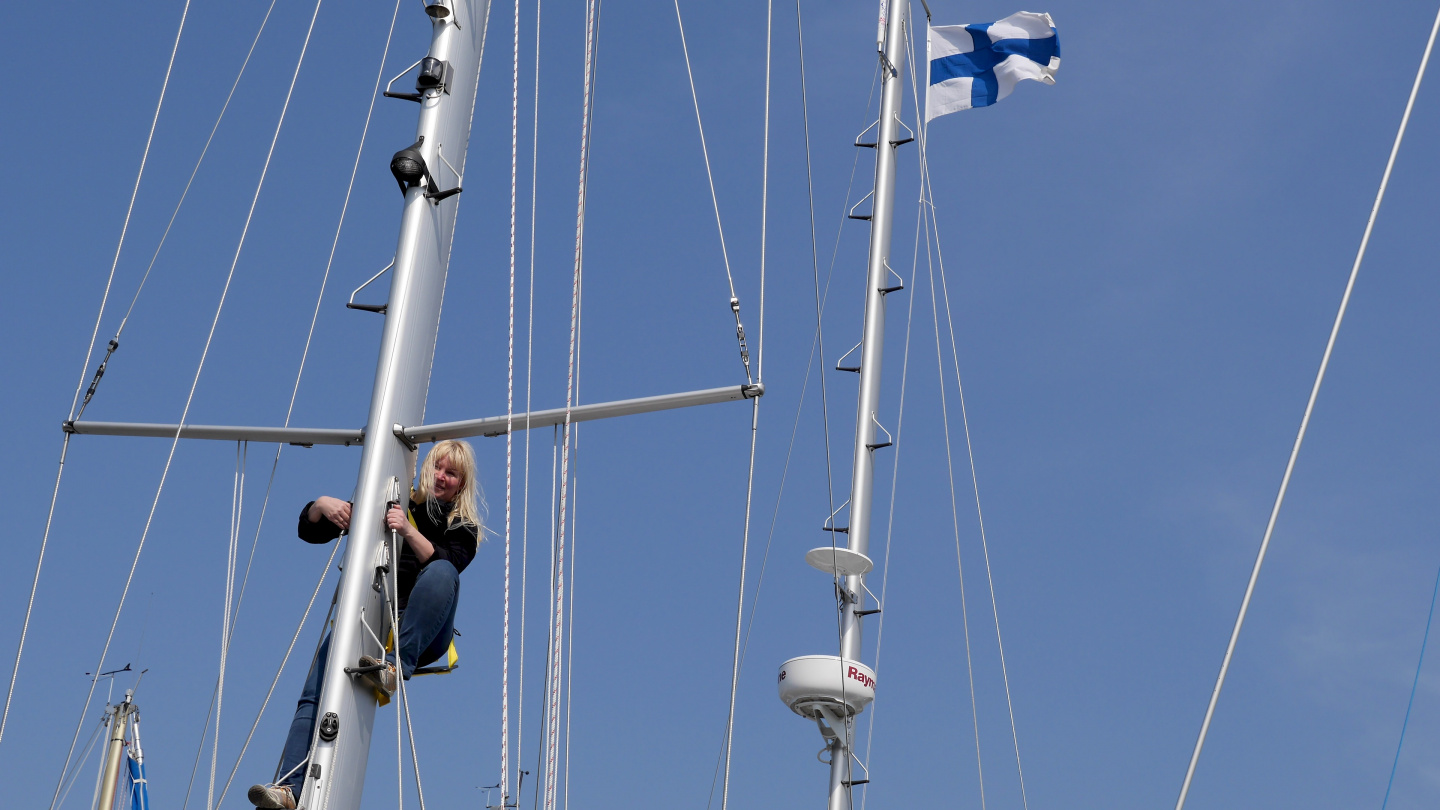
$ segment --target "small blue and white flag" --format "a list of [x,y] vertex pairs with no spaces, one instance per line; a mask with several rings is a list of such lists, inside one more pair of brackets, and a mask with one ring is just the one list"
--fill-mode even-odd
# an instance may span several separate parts
[[1009,95],[1018,81],[1032,79],[1053,85],[1060,62],[1060,47],[1053,21],[1048,14],[1021,11],[994,23],[930,27],[927,39],[927,53],[930,71],[926,99],[926,122],[947,113],[990,105]]

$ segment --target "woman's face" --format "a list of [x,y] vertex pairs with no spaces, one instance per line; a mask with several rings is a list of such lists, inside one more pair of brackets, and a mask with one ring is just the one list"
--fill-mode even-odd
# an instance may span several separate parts
[[432,490],[433,495],[439,500],[447,502],[453,501],[463,484],[463,474],[447,457],[436,460]]

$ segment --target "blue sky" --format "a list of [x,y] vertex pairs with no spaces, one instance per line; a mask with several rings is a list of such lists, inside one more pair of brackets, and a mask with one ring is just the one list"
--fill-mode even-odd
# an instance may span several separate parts
[[[1189,8],[1060,0],[1050,5],[1066,54],[1055,88],[1026,83],[997,107],[940,118],[929,133],[940,231],[1030,807],[1154,807],[1172,803],[1433,15],[1403,2],[1218,2]],[[1440,126],[1433,79],[1421,94],[1203,758],[1189,807],[1378,807],[1389,775],[1436,572],[1440,428],[1434,417],[1440,283],[1432,269]],[[744,491],[748,409],[719,405],[585,426],[578,457],[571,797],[579,807],[699,807],[706,804],[724,727]],[[834,273],[824,320],[826,354],[800,399],[815,322],[793,6],[777,5],[764,379],[749,592],[760,591],[739,692],[732,798],[739,806],[820,804],[825,787],[818,733],[775,699],[774,667],[791,656],[835,651],[830,583],[802,563],[828,510],[818,374],[858,339],[866,232],[839,216],[869,186],[869,152],[850,181],[873,68],[873,2],[804,5],[820,274]],[[0,221],[8,263],[0,309],[4,489],[12,493],[8,563],[0,573],[0,652],[15,650],[62,435],[182,5],[10,5],[0,54],[11,102],[0,131],[13,170]],[[917,151],[903,149],[893,265],[910,284],[891,304],[883,420],[896,426],[910,295],[915,296],[868,803],[979,807],[975,725],[988,807],[1021,807],[975,511],[958,431],[957,501],[978,721],[972,722],[927,265],[913,266]],[[740,382],[720,253],[671,4],[608,2],[602,16],[586,258],[581,400],[591,402]],[[279,424],[283,420],[389,20],[390,3],[325,4],[190,415],[195,423]],[[1,761],[16,806],[47,806],[169,448],[163,440],[82,437],[73,442]],[[169,422],[179,417],[313,4],[281,0],[89,411],[91,419]],[[181,805],[217,667],[234,446],[199,442],[180,447],[106,665],[149,667],[139,695],[155,805]],[[494,9],[427,416],[436,422],[505,412],[511,10]],[[363,425],[381,322],[341,304],[393,251],[399,201],[385,161],[413,139],[414,108],[384,100],[377,109],[296,404],[295,425]],[[294,512],[315,494],[349,494],[359,451],[287,448],[281,456],[230,658],[218,760],[228,773],[328,553],[293,538]],[[733,270],[756,351],[765,5],[682,3]],[[546,3],[542,22],[533,395],[536,409],[563,405],[583,37],[582,3]],[[416,683],[414,709],[428,803],[479,807],[498,776],[501,559],[496,537],[463,577],[461,671]],[[99,338],[114,334],[266,5],[194,4]],[[551,443],[540,431],[532,439],[529,636],[523,759],[535,760]],[[1390,805],[1419,806],[1440,792],[1440,679],[1424,670]],[[317,628],[311,623],[236,778],[239,788],[269,777]],[[855,378],[827,375],[836,502],[847,487]],[[394,806],[393,713],[381,710],[364,805]],[[504,440],[478,439],[491,527],[504,529]],[[419,9],[404,3],[387,76],[422,54],[429,34]],[[251,447],[244,518],[248,554],[274,449]],[[934,0],[937,24],[994,21],[1017,7]],[[535,9],[527,0],[522,16],[522,144],[528,144]],[[527,300],[529,207],[523,195],[520,302]],[[94,772],[86,769],[65,807],[84,805]],[[792,426],[799,424],[782,499],[775,505]],[[189,806],[204,799],[203,764]],[[82,743],[100,714],[86,708]]]

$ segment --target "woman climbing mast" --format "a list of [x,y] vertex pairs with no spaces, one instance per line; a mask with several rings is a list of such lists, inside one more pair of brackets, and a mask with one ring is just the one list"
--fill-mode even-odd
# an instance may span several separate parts
[[[393,505],[385,516],[386,527],[403,539],[397,567],[399,620],[398,669],[407,681],[418,667],[437,661],[447,653],[454,633],[454,619],[458,602],[459,576],[476,554],[480,527],[474,454],[468,442],[447,439],[434,445],[421,467],[407,510]],[[316,708],[328,658],[330,638],[328,630],[307,677],[287,739],[274,783],[252,785],[247,796],[258,809],[293,810],[314,734]],[[308,543],[328,543],[349,529],[352,504],[334,497],[322,496],[305,506],[299,517],[298,536]],[[357,669],[377,668],[359,676],[388,695],[396,690],[396,652],[387,652],[383,662],[366,655],[359,658]]]

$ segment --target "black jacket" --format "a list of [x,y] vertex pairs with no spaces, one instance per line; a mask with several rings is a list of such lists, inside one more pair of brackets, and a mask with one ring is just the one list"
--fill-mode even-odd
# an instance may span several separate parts
[[[419,573],[427,565],[438,560],[447,560],[461,573],[475,556],[478,544],[476,527],[465,522],[446,527],[452,505],[437,501],[436,518],[431,518],[431,511],[425,502],[413,500],[413,494],[409,506],[409,513],[419,531],[434,547],[434,554],[422,566],[408,543],[402,540],[398,568],[399,609],[404,610]],[[306,504],[299,516],[298,537],[308,543],[325,544],[338,537],[342,530],[327,518],[312,523],[307,516],[313,501]]]

